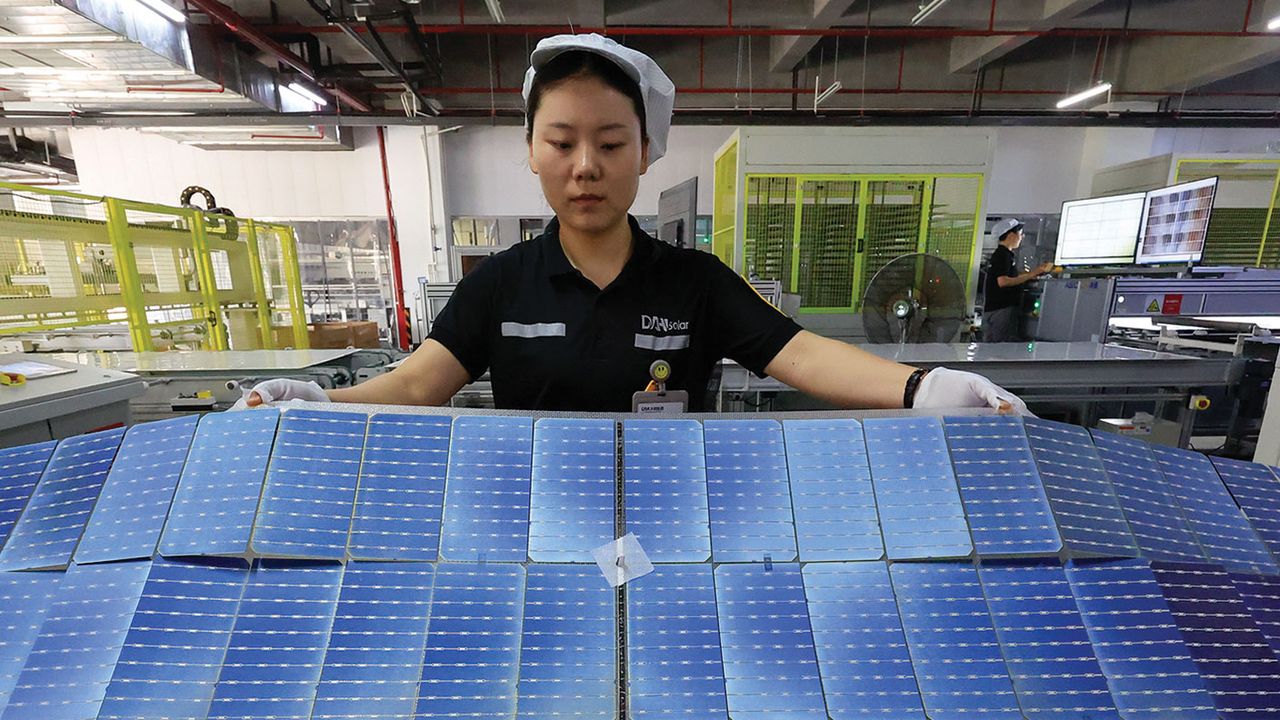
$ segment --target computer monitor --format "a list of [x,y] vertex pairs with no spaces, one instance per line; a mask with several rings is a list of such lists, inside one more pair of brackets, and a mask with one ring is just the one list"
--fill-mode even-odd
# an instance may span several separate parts
[[1139,264],[1175,263],[1198,262],[1202,257],[1218,180],[1214,177],[1150,191],[1146,194],[1142,215],[1142,220],[1135,260]]
[[1144,192],[1068,201],[1063,203],[1054,263],[1061,266],[1100,265],[1118,263],[1131,264],[1135,252],[1145,197]]

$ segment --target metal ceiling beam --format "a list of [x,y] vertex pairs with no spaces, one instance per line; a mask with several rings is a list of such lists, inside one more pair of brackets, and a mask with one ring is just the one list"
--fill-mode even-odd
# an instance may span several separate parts
[[[971,72],[998,59],[1035,39],[1037,35],[1018,34],[981,37],[964,37],[952,39],[949,67],[951,73],[962,73]],[[1031,24],[1031,28],[1018,28],[1030,30],[1048,30],[1067,20],[1078,16],[1098,5],[1105,0],[1039,0],[1040,7],[1039,20]],[[992,12],[988,29],[994,31],[995,16]],[[992,0],[992,7],[995,8],[995,0]]]
[[[802,61],[821,39],[821,35],[799,35],[786,37],[773,37],[770,42],[770,63],[771,73],[789,73]],[[857,0],[813,0],[813,18],[808,25],[809,29],[829,29],[839,20]]]
[[[217,0],[187,0],[189,4],[196,7],[212,18],[218,21],[251,44],[293,68],[309,80],[324,85],[317,77],[315,70],[304,60],[271,38],[233,10]],[[340,86],[331,84],[326,90],[355,110],[362,112],[370,112],[372,107]]]

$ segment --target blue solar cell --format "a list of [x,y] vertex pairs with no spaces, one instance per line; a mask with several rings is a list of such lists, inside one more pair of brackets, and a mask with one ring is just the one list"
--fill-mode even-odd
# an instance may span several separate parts
[[154,554],[194,432],[198,416],[188,416],[132,426],[125,435],[75,553],[77,563],[149,558]]
[[712,555],[715,562],[759,561],[768,555],[772,561],[788,561],[796,559],[797,551],[782,427],[774,420],[706,420],[704,426],[709,512],[712,534]]
[[1214,704],[1185,645],[1155,577],[1144,560],[1128,559],[1087,563],[1072,562],[1067,565],[1067,575],[1080,612],[1117,708],[1126,720],[1216,720]]
[[715,568],[715,582],[729,714],[735,720],[768,720],[772,718],[826,718],[821,682],[800,567],[797,563],[754,563],[735,565],[721,565]]
[[528,569],[521,646],[517,709],[517,718],[590,718],[597,720],[616,717],[616,655],[615,594],[594,565],[530,565]]
[[10,533],[31,496],[42,473],[56,446],[55,440],[36,444],[0,449],[0,548],[4,545]]
[[515,714],[526,571],[521,565],[440,563],[437,569],[425,650],[422,659],[422,672],[415,718],[436,719],[467,717],[482,718],[512,718]]
[[623,422],[626,528],[638,538],[652,562],[704,562],[710,558],[710,532],[705,460],[702,425],[697,420],[627,420]]
[[1022,718],[985,598],[976,567],[967,563],[923,564],[918,563],[895,563],[889,569],[926,713],[933,720],[970,717],[978,714],[992,718]]
[[72,565],[60,582],[55,596],[1,718],[5,720],[81,720],[97,716],[122,648],[151,565],[150,560],[96,565]]
[[262,502],[255,520],[251,546],[260,555],[340,560],[345,559],[368,417],[362,414],[304,410],[290,410],[282,416],[264,487]]
[[59,443],[47,465],[41,479],[0,554],[0,571],[67,567],[85,528],[124,433],[123,429],[114,429],[65,439]]
[[355,562],[347,564],[342,580],[342,586],[311,719],[336,718],[364,718],[368,720],[397,720],[411,716],[416,700],[431,600],[434,566],[426,563],[370,563]]
[[132,720],[206,717],[225,654],[248,571],[243,565],[212,565],[178,561],[157,560],[153,562],[98,716],[99,720]]
[[350,558],[364,560],[410,560],[433,561],[437,560],[444,489],[447,472],[451,422],[450,417],[389,414],[377,414],[370,417],[348,550]]
[[1176,561],[1204,561],[1204,553],[1175,499],[1169,495],[1160,469],[1146,442],[1103,431],[1093,430],[1092,436],[1103,466],[1123,509],[1142,556],[1150,559]]
[[309,720],[337,603],[343,568],[338,565],[288,566],[267,561],[251,570],[238,610],[229,644],[208,715],[209,720],[256,720],[262,718],[281,720]]
[[803,578],[828,714],[835,720],[850,718],[877,718],[883,720],[924,719],[924,712],[887,567],[882,561],[808,564],[803,569]]
[[1223,483],[1210,460],[1201,453],[1169,447],[1152,445],[1152,450],[1166,479],[1170,491],[1179,504],[1191,528],[1209,559],[1232,570],[1241,572],[1280,573],[1280,568]]
[[242,556],[246,553],[279,417],[278,409],[260,409],[243,413],[212,413],[201,416],[161,537],[159,549],[162,555],[225,555]]
[[1280,557],[1280,482],[1268,467],[1260,464],[1216,457],[1211,459],[1221,478],[1248,519],[1274,556]]
[[628,583],[628,693],[630,716],[634,718],[697,718],[701,720],[728,720],[713,572],[710,564],[694,565],[660,565],[651,573]]
[[504,416],[465,416],[454,419],[446,491],[440,554],[442,560],[456,561],[523,562],[527,560],[533,430],[531,418]]
[[62,572],[40,572],[36,573],[0,573],[0,631],[0,682],[0,713],[2,713],[37,637],[63,576]]
[[536,421],[534,428],[530,515],[529,520],[529,559],[535,562],[594,562],[591,550],[615,539],[616,449],[616,423],[611,420],[546,418]]
[[1266,638],[1256,625],[1225,570],[1215,565],[1201,564],[1178,564],[1157,562],[1152,564],[1152,569],[1189,651],[1223,718],[1250,717],[1280,717],[1280,660],[1273,654]]
[[1275,655],[1280,658],[1280,576],[1271,576],[1237,573],[1228,573],[1237,593],[1259,630],[1266,638]]
[[895,560],[958,557],[968,557],[972,552],[972,543],[941,423],[937,417],[913,417],[909,418],[872,418],[864,421],[863,426],[881,524],[888,557]]
[[1065,548],[1074,554],[1131,557],[1138,556],[1139,550],[1122,508],[1103,467],[1088,431],[1082,428],[1055,422],[1026,418],[1024,425],[1045,491],[1056,519]]
[[1056,554],[1061,548],[1061,540],[1020,420],[1014,417],[949,417],[944,420],[944,430],[975,548],[979,555]]
[[871,477],[861,425],[854,419],[786,420],[783,424],[800,559],[806,561],[872,560],[883,558],[884,552]]
[[1083,720],[1120,719],[1063,569],[1055,561],[1025,565],[986,565],[979,569],[983,589],[1022,712],[1028,718],[1055,718]]

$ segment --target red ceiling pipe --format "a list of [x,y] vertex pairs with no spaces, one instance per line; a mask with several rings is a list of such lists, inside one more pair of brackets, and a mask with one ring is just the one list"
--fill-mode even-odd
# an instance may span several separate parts
[[1254,0],[1249,0],[1247,4],[1242,28],[1242,32],[1247,32],[1251,16]]
[[996,0],[992,0],[990,8],[989,18],[988,31],[994,31],[994,24],[996,13]]
[[[256,47],[296,70],[305,77],[313,82],[319,82],[309,65],[301,58],[282,45],[269,38],[259,29],[251,25],[248,21],[233,10],[217,0],[187,0],[191,4],[218,21]],[[340,87],[334,86],[326,90],[358,111],[367,112],[373,110],[371,106]]]
[[399,349],[408,351],[411,341],[409,331],[408,316],[405,304],[402,269],[397,226],[394,214],[389,176],[384,127],[378,126],[377,133],[384,186],[384,191],[389,227],[389,246],[392,264],[396,335],[395,339]]
[[[839,90],[837,94],[918,95],[969,95],[973,88],[953,89],[937,89],[888,87],[884,88],[846,88]],[[425,94],[444,95],[477,94],[486,95],[492,92],[496,94],[519,94],[522,88],[514,87],[459,86],[455,87],[424,87],[419,90]],[[983,95],[1050,95],[1063,96],[1068,92],[1061,89],[988,89],[983,91]],[[676,88],[677,95],[717,95],[745,93],[747,88],[721,87]],[[1280,97],[1280,92],[1186,92],[1187,97]],[[812,93],[808,88],[756,87],[751,89],[752,93],[766,95],[795,95]],[[1115,96],[1162,97],[1179,94],[1172,91],[1117,91],[1112,92]],[[403,86],[377,86],[371,92],[383,94],[403,92]]]
[[[996,30],[948,27],[886,27],[793,28],[701,26],[633,26],[575,27],[573,31],[581,33],[592,32],[616,36],[628,35],[669,37],[682,36],[705,37],[772,36],[788,37],[803,36],[836,37],[889,37],[922,39],[968,37],[1034,37],[1045,36],[1068,37],[1198,37],[1213,38],[1275,37],[1275,32],[1141,30],[1117,28],[1000,29]],[[425,24],[418,26],[421,32],[431,34],[533,35],[552,35],[567,32],[568,26],[554,25]],[[324,34],[343,32],[339,27],[292,24],[258,25],[257,30],[266,33],[301,33]],[[409,30],[402,24],[377,28],[381,33],[403,33]],[[358,32],[368,32],[363,26],[353,27]]]

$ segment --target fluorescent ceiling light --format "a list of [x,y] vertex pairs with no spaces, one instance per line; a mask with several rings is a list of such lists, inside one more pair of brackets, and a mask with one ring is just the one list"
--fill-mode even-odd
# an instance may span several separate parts
[[947,1],[945,0],[929,0],[920,6],[919,10],[909,23],[913,26],[918,25],[926,19]]
[[52,45],[71,44],[108,44],[128,42],[125,38],[115,35],[103,35],[75,34],[59,35],[48,34],[44,35],[18,35],[0,36],[0,47],[22,47],[31,46],[46,47]]
[[501,24],[505,22],[505,17],[499,0],[485,0],[485,3],[490,14],[496,23]]
[[1266,27],[1268,31],[1280,30],[1280,16],[1276,16],[1269,21]]
[[59,67],[0,67],[0,76],[24,76],[85,79],[83,78],[150,77],[174,77],[191,75],[190,71],[183,69],[166,70],[162,69],[153,70],[101,69],[69,68]]
[[328,106],[328,101],[317,93],[302,84],[295,82],[291,82],[285,88],[318,105],[324,106]]
[[1112,88],[1111,82],[1103,82],[1098,85],[1076,94],[1067,97],[1057,102],[1056,107],[1060,109],[1065,108],[1102,94],[1109,92]]
[[[842,83],[837,80],[828,87],[815,95],[814,106],[814,111],[817,112],[818,106],[842,89]],[[815,84],[815,90],[817,89]]]
[[185,23],[187,19],[185,14],[176,8],[168,4],[162,0],[135,0],[140,4],[146,7],[156,13],[176,23]]

